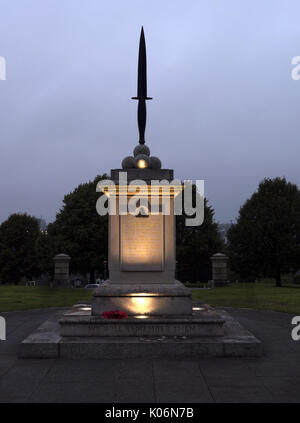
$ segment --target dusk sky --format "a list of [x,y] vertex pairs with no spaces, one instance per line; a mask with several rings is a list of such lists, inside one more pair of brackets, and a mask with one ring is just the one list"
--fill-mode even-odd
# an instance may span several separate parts
[[201,1],[147,0],[108,1],[92,0],[0,0],[0,54],[7,62],[7,81],[0,81],[0,222],[14,212],[26,212],[51,222],[62,205],[63,197],[79,184],[120,166],[123,158],[131,154],[138,141],[136,116],[137,102],[130,100],[136,93],[138,47],[141,25],[145,28],[148,62],[148,95],[154,99],[148,105],[146,141],[153,155],[160,157],[164,168],[173,168],[178,179],[205,179],[205,193],[218,221],[225,223],[235,219],[242,204],[257,188],[258,183],[265,177],[283,176],[300,186],[300,81],[291,79],[292,57],[300,55],[300,0],[205,0]]

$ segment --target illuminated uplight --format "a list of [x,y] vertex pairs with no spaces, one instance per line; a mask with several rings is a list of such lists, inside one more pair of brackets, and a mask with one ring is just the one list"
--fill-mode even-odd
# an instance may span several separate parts
[[153,296],[156,294],[148,293],[135,293],[130,295],[133,297],[146,297]]
[[138,164],[137,164],[140,169],[148,168],[147,167],[147,162],[144,160],[142,159],[138,161]]
[[206,310],[204,308],[200,307],[193,307],[193,311],[201,311]]
[[134,293],[130,295],[130,300],[127,305],[130,310],[131,314],[138,315],[142,316],[150,314],[153,310],[153,294],[143,293]]
[[90,311],[93,309],[90,307],[83,307],[79,309],[82,311]]
[[135,318],[140,319],[146,319],[149,317],[144,315],[140,315],[138,316],[134,316]]

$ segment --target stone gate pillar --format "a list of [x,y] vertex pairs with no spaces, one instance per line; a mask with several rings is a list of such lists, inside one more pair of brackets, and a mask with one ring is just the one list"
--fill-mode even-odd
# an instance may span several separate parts
[[227,256],[221,253],[216,253],[218,254],[214,254],[211,258],[212,266],[212,277],[214,284],[214,286],[218,287],[219,286],[224,286],[229,284],[228,275],[228,260],[229,260]]
[[70,283],[69,278],[69,265],[71,258],[71,257],[65,254],[58,254],[53,258],[54,262],[55,269],[54,274],[54,285],[57,286],[69,286]]

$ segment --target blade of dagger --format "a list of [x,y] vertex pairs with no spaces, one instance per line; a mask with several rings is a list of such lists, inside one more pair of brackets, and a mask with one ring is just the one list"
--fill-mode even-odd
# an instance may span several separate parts
[[146,108],[146,100],[151,100],[152,98],[147,97],[147,67],[146,50],[146,46],[144,32],[143,27],[142,27],[140,39],[139,51],[138,74],[138,78],[137,97],[132,98],[139,101],[138,108],[138,125],[139,129],[140,141],[139,139],[140,144],[145,144],[145,134],[147,113]]

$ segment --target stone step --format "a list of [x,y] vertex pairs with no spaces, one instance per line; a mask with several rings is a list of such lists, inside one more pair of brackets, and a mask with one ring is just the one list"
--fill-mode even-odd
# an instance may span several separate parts
[[114,320],[104,319],[99,316],[91,316],[76,314],[64,316],[60,321],[60,333],[62,337],[114,337],[167,336],[171,337],[175,336],[198,337],[216,337],[224,335],[223,326],[225,322],[218,314],[209,310],[190,316],[169,316],[165,317],[159,316],[138,316],[120,320]]
[[213,357],[258,357],[262,355],[262,345],[259,340],[243,327],[224,310],[218,310],[218,315],[225,321],[224,328],[224,336],[207,337],[163,336],[122,336],[116,337],[110,336],[62,337],[60,333],[60,326],[59,321],[63,318],[62,314],[56,314],[22,342],[19,353],[21,358],[57,358],[80,359],[139,358],[160,358]]

